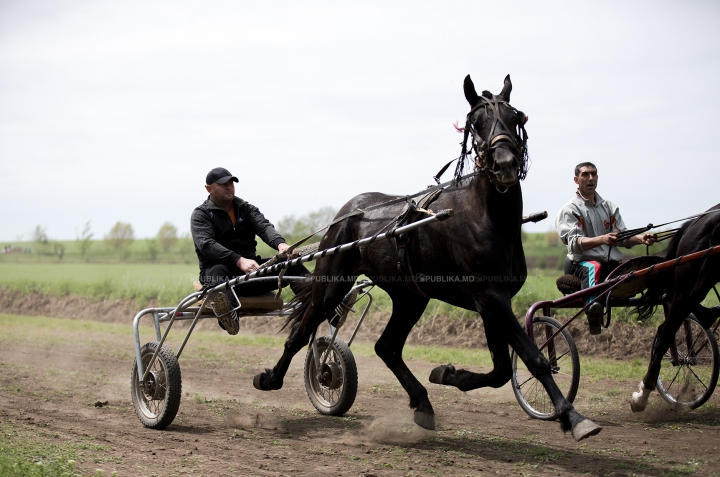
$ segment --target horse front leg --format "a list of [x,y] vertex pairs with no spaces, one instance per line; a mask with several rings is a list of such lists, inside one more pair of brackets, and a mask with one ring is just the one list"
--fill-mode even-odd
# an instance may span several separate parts
[[493,369],[488,373],[476,373],[462,369],[457,369],[451,364],[435,367],[428,378],[431,383],[452,386],[456,387],[462,391],[467,391],[484,387],[498,388],[504,386],[512,377],[512,365],[506,338],[491,320],[483,320],[487,342],[493,362]]
[[599,433],[603,428],[576,411],[572,405],[564,396],[553,379],[550,364],[540,351],[536,345],[519,323],[512,311],[509,294],[501,290],[485,293],[483,316],[487,315],[486,321],[492,320],[496,327],[505,335],[508,342],[525,364],[532,375],[541,383],[548,394],[553,404],[560,421],[563,432],[571,431],[574,439],[578,441]]

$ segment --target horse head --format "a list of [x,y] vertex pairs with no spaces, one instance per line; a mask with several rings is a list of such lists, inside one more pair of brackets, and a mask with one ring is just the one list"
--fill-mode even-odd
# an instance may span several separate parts
[[[509,74],[504,81],[504,87],[499,95],[494,95],[488,91],[484,91],[479,96],[469,75],[464,79],[464,94],[472,109],[467,116],[465,132],[467,140],[468,134],[472,137],[472,148],[476,153],[475,164],[480,173],[484,173],[500,192],[504,192],[526,176],[528,162],[527,151],[527,135],[524,126],[528,119],[526,115],[509,104],[512,85]],[[463,146],[463,155],[469,155],[464,141]]]

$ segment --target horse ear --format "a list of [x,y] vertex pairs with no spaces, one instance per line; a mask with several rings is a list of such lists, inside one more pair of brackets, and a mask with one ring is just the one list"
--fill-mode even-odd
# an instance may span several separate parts
[[464,80],[463,88],[466,99],[469,103],[472,108],[479,102],[479,97],[475,89],[474,83],[472,81],[469,74],[467,75]]
[[510,94],[512,90],[512,84],[510,79],[510,75],[508,74],[504,80],[504,85],[502,90],[499,96],[506,102],[510,102]]

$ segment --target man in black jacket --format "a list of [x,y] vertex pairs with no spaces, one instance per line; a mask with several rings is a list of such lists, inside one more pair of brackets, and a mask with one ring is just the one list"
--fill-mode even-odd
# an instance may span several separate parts
[[[200,268],[200,282],[214,286],[239,276],[256,271],[261,264],[268,260],[259,258],[256,253],[256,235],[260,237],[265,243],[283,253],[289,246],[273,226],[255,206],[235,196],[234,183],[239,181],[225,168],[215,168],[207,174],[205,187],[209,194],[208,199],[193,211],[191,219],[191,231]],[[229,310],[237,306],[233,297],[220,292],[213,297],[213,305],[219,317],[220,325],[231,334],[237,334],[239,327],[236,314]],[[240,284],[235,291],[242,296],[252,296],[261,295],[277,288],[277,281]],[[297,265],[288,269],[287,276],[303,276],[310,273],[303,265]]]

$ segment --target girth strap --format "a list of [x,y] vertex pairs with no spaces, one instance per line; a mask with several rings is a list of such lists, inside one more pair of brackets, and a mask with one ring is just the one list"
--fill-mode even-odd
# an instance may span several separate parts
[[[406,231],[395,238],[398,258],[397,265],[398,272],[410,278],[406,283],[415,292],[425,297],[428,297],[419,287],[416,281],[407,250],[409,243],[409,235]],[[433,214],[432,210],[428,210],[429,205],[437,199],[442,192],[442,188],[430,192],[421,197],[417,204],[411,199],[406,206],[398,217],[396,226],[401,226],[406,225],[415,221],[424,213],[428,213]]]

